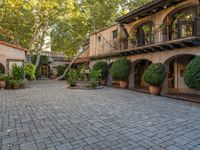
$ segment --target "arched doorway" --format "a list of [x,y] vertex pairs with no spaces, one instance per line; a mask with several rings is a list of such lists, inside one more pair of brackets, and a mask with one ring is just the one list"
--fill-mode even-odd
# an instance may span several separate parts
[[43,77],[48,78],[50,77],[50,69],[49,65],[45,64],[44,64],[40,66],[41,74],[42,77],[45,78]]
[[3,64],[0,63],[0,75],[5,74],[5,69],[3,65]]
[[190,90],[185,84],[184,79],[184,72],[187,65],[195,56],[196,55],[184,54],[182,55],[174,56],[168,59],[165,63],[166,69],[168,74],[167,75],[167,82],[166,80],[167,88],[166,86],[168,95],[169,93],[186,92]]
[[143,81],[142,77],[145,71],[152,63],[150,60],[145,59],[141,59],[137,61],[132,63],[131,68],[131,73],[129,81],[129,88],[134,89],[132,88],[136,89],[147,90],[145,89],[149,86]]

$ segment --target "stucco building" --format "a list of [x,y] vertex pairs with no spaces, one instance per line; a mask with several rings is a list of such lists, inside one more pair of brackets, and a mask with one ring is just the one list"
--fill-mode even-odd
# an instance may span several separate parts
[[[129,81],[129,89],[144,89],[147,87],[146,83],[142,80],[142,76],[147,67],[152,63],[161,63],[165,64],[168,75],[164,84],[163,93],[164,94],[176,92],[183,92],[200,94],[198,91],[192,90],[187,87],[184,82],[183,76],[185,68],[191,59],[200,54],[200,9],[199,0],[155,0],[127,14],[116,19],[116,23],[112,26],[90,35],[90,64],[91,66],[98,61],[105,60],[111,68],[112,62],[116,60],[116,58],[123,56],[127,57],[131,62],[132,66]],[[109,74],[108,81],[108,85],[112,85],[112,78]]]
[[14,45],[7,43],[3,41],[0,41],[0,74],[9,73],[11,69],[13,64],[15,63],[20,66],[23,66],[26,58],[26,53],[28,50],[24,48]]

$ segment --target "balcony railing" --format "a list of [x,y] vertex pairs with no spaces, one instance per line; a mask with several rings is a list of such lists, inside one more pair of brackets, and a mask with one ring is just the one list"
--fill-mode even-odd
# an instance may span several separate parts
[[170,25],[166,26],[161,26],[149,32],[145,32],[145,35],[146,34],[142,40],[141,35],[140,38],[134,37],[136,38],[123,39],[124,40],[120,43],[117,39],[102,43],[96,50],[94,56],[97,57],[104,57],[117,55],[122,53],[126,55],[130,52],[132,54],[137,53],[142,53],[142,51],[156,51],[166,49],[171,49],[188,47],[198,45],[196,46],[200,46],[200,19],[191,19],[187,20],[179,20],[174,26]]
[[[196,19],[192,18],[194,19],[184,20],[179,20],[176,24],[172,25],[165,26],[157,28],[149,32],[146,32],[142,39],[140,36],[140,38],[136,37],[135,40],[131,39],[129,39],[128,45],[128,49],[130,49],[144,46],[161,43],[169,41],[171,41],[186,38],[197,36],[200,36],[200,19]],[[122,45],[124,44],[123,42],[119,43],[116,43],[115,41],[114,46],[115,50],[125,50]],[[115,46],[116,45],[121,45],[119,46]]]

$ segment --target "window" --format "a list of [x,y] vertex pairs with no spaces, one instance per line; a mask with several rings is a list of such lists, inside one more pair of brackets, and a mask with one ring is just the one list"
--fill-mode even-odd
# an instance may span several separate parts
[[112,33],[113,40],[114,39],[118,38],[117,37],[118,31],[116,30],[115,29]]

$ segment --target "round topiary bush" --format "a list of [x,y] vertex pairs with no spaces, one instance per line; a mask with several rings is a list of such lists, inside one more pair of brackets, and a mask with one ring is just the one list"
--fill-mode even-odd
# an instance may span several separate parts
[[154,86],[158,86],[162,85],[166,77],[166,73],[164,65],[160,63],[155,63],[157,64],[151,64],[144,73],[143,76],[144,81],[146,82],[150,85]]
[[186,69],[184,75],[184,80],[187,86],[192,89],[199,90],[200,90],[200,56],[195,57],[191,62],[190,60],[190,62],[186,67]]
[[115,80],[122,81],[126,81],[128,78],[129,77],[131,64],[130,61],[125,58],[119,58],[121,59],[117,59],[113,64],[111,70],[112,78]]
[[107,77],[108,73],[108,66],[106,62],[102,61],[101,61],[99,62],[98,62],[95,64],[94,65],[92,69],[92,70],[96,71],[101,70],[101,78],[104,79]]

